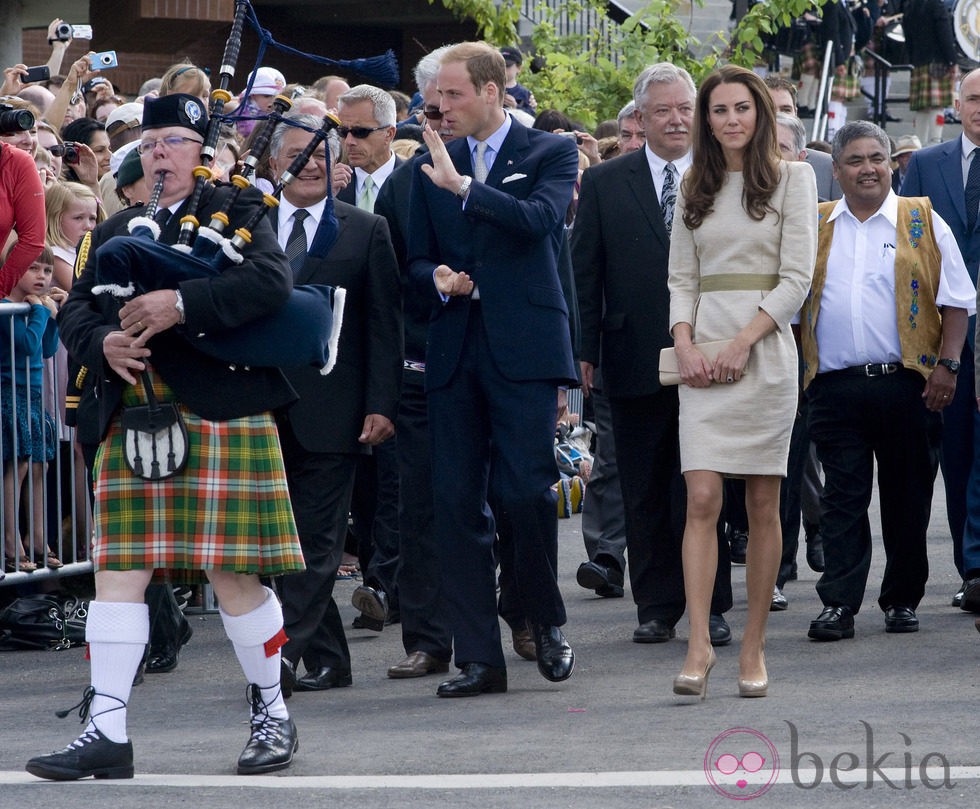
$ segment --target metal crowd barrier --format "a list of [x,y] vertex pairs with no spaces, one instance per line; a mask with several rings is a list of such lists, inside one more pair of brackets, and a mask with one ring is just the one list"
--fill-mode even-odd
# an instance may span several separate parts
[[[15,370],[22,370],[24,380],[30,378],[30,358],[16,358],[14,343],[14,326],[17,318],[25,321],[30,309],[29,303],[0,303],[0,406],[4,429],[0,431],[0,455],[3,459],[4,484],[0,489],[0,511],[4,518],[0,524],[4,561],[0,576],[0,587],[91,572],[90,551],[92,528],[86,469],[75,449],[75,431],[64,424],[64,389],[66,374],[63,349],[58,349],[61,356],[44,360],[42,395],[43,405],[54,421],[54,435],[45,430],[41,440],[43,449],[55,441],[53,460],[46,462],[42,485],[38,491],[30,461],[22,483],[17,473],[16,447],[32,444],[33,434],[20,435],[16,416],[18,401],[30,389],[18,389]],[[19,560],[22,554],[38,567],[33,573],[22,570]],[[63,564],[60,568],[47,567],[47,551],[52,551]],[[26,397],[29,417],[26,424],[30,428],[33,403],[29,393]],[[34,535],[43,540],[44,552],[38,553],[34,547]],[[12,553],[7,544],[11,525],[18,536],[14,537]],[[40,498],[42,519],[35,519],[35,498]],[[8,569],[8,559],[13,556],[14,570]]]

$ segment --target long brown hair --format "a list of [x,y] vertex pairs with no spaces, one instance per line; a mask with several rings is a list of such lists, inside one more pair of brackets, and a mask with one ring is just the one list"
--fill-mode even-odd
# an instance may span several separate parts
[[775,119],[775,108],[767,88],[762,79],[752,71],[733,65],[725,65],[709,75],[701,85],[694,122],[693,163],[685,178],[683,187],[685,198],[683,222],[690,229],[698,228],[712,211],[714,200],[726,180],[727,168],[722,148],[711,132],[709,121],[710,98],[714,89],[723,84],[736,83],[747,87],[755,103],[756,113],[755,131],[743,154],[743,207],[752,219],[761,220],[772,209],[769,202],[778,185],[780,176],[780,157]]

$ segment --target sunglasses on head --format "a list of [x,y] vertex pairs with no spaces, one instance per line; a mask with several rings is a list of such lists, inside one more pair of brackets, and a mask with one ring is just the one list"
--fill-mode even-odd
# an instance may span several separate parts
[[438,109],[427,108],[422,111],[425,118],[429,120],[440,120],[444,117],[442,112]]
[[358,139],[366,139],[371,133],[389,128],[387,126],[367,127],[351,127],[339,126],[336,130],[341,139],[345,139],[349,134]]

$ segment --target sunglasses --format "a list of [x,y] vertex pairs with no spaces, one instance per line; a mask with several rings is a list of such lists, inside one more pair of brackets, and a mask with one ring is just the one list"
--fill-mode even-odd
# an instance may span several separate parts
[[387,129],[387,126],[367,127],[352,127],[338,126],[336,130],[340,138],[345,140],[348,135],[352,135],[357,139],[366,139],[371,133]]
[[425,118],[429,120],[441,120],[444,116],[442,112],[438,109],[427,108],[422,111]]

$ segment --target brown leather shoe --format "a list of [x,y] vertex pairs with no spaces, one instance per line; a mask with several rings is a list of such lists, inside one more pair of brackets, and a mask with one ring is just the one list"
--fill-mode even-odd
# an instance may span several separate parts
[[425,676],[429,674],[448,672],[448,661],[442,661],[423,651],[416,651],[409,654],[404,660],[388,669],[387,676],[394,679],[413,678]]
[[520,630],[512,629],[512,642],[514,650],[519,656],[526,660],[531,661],[537,660],[536,648],[530,630],[526,627]]

